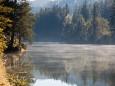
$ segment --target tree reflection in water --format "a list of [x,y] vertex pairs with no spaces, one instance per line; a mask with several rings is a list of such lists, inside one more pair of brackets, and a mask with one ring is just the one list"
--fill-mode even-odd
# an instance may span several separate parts
[[[115,86],[115,60],[114,56],[115,56],[114,50],[115,52],[115,47],[107,46],[87,46],[83,46],[65,45],[66,46],[59,45],[53,46],[55,45],[39,45],[42,47],[30,47],[30,51],[26,52],[29,54],[24,53],[21,57],[17,54],[8,54],[4,56],[9,59],[8,60],[7,62],[8,62],[6,66],[7,66],[10,79],[9,79],[11,83],[15,84],[15,86],[26,86],[31,85],[30,83],[34,82],[33,81],[33,76],[36,81],[37,80],[41,80],[50,79],[59,80],[68,84],[80,86]],[[32,62],[30,58],[29,60],[28,54],[32,56]],[[33,68],[32,64],[34,64],[36,68]],[[50,82],[47,83],[50,84]]]
[[30,57],[29,56],[28,58],[26,53],[22,53],[24,54],[20,56],[18,53],[13,54],[9,53],[10,54],[7,54],[4,56],[6,60],[7,58],[7,65],[6,63],[7,69],[7,70],[9,77],[9,81],[12,82],[10,83],[15,85],[13,86],[28,86],[32,83],[34,83],[33,77],[31,73],[31,72],[33,68],[32,61]]
[[[42,77],[42,75],[45,75],[46,77],[47,80],[47,77],[52,78],[56,80],[60,80],[69,84],[75,84],[79,86],[115,86],[115,64],[110,60],[107,59],[106,61],[100,62],[100,60],[92,59],[85,59],[88,57],[79,57],[82,59],[62,59],[58,58],[54,59],[49,57],[40,57],[36,58],[39,60],[34,59],[36,60],[35,63],[37,70],[39,70],[39,71]],[[38,78],[39,80],[39,75]]]

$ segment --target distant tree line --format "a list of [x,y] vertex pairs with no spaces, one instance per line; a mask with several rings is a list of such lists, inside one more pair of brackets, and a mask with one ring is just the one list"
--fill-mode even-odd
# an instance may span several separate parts
[[22,44],[22,41],[27,41],[31,42],[31,41],[33,34],[32,26],[34,22],[34,16],[31,12],[31,7],[29,5],[28,1],[24,0],[26,1],[10,0],[0,0],[0,51],[3,52],[4,50],[4,49],[9,51],[16,50],[20,48]]
[[[50,8],[41,9],[36,15],[36,23],[34,27],[36,34],[35,40],[40,41],[38,40],[45,41],[52,41],[50,40],[57,41],[55,40],[62,41],[68,43],[94,43],[111,44],[115,43],[115,0],[103,0],[90,4],[85,0],[83,4],[78,7],[76,5],[76,7],[74,11],[72,13],[67,4],[63,7],[61,7],[57,5]],[[37,35],[38,32],[38,37]],[[45,40],[42,40],[43,39]]]

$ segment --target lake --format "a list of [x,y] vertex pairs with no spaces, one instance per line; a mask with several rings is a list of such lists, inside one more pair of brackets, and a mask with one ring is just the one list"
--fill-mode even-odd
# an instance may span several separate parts
[[[30,78],[34,80],[34,82],[28,85],[33,86],[115,86],[115,45],[85,45],[73,44],[55,43],[50,43],[52,42],[47,43],[43,42],[38,42],[40,43],[33,43],[32,45],[28,45],[27,51],[21,56],[26,58],[30,58],[32,59],[27,62],[30,62],[31,60],[31,65],[32,63],[33,67],[30,72],[29,70],[29,76],[31,73],[32,78]],[[23,57],[21,61],[25,61]]]

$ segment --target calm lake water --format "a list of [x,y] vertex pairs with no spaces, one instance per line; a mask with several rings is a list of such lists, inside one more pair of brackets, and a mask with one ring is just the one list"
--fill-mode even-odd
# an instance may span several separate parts
[[31,64],[35,65],[34,66],[33,69],[29,72],[33,77],[32,79],[36,80],[35,81],[32,85],[31,83],[30,86],[115,86],[115,46],[113,45],[86,45],[68,44],[50,43],[34,43],[33,45],[29,45],[27,49],[27,51],[23,56],[25,55],[28,59],[30,56],[31,60]]

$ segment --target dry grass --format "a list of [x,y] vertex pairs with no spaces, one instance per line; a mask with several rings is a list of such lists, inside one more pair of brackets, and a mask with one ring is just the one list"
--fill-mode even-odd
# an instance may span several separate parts
[[8,80],[7,79],[6,69],[4,64],[5,62],[4,63],[1,57],[0,58],[0,86],[11,86]]

